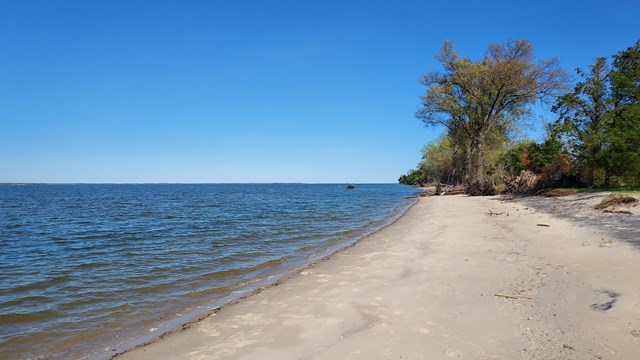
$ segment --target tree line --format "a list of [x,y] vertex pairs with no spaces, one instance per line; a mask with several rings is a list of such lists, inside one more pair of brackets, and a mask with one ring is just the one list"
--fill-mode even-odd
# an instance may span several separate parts
[[[416,168],[401,176],[399,182],[413,185],[440,183],[466,185],[468,194],[475,195],[528,191],[544,187],[574,186],[603,187],[640,186],[640,41],[612,56],[610,63],[606,57],[597,58],[586,70],[576,69],[579,81],[570,88],[569,76],[559,65],[557,58],[536,61],[531,44],[525,39],[489,46],[486,55],[479,62],[459,56],[452,41],[445,41],[437,58],[445,70],[425,74],[419,81],[427,87],[415,116],[429,127],[443,127],[446,131],[440,138],[424,146],[422,160]],[[556,118],[545,126],[546,138],[540,142],[527,139],[523,134],[534,122],[534,107],[540,104],[549,107]]]

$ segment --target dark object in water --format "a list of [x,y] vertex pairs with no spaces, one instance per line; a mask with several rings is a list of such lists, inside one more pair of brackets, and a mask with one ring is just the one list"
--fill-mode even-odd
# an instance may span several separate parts
[[347,184],[346,187],[346,189],[355,189],[355,185],[353,184]]

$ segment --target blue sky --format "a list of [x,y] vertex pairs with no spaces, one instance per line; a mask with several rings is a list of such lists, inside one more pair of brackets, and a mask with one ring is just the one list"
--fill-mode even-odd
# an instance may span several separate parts
[[566,71],[588,66],[598,56],[609,56],[633,44],[640,36],[637,20],[640,9],[639,1],[538,1],[534,2],[356,1],[17,1],[0,0],[0,182],[395,182],[399,175],[418,164],[421,146],[438,136],[442,130],[425,128],[414,116],[424,89],[416,81],[423,72],[441,69],[434,57],[444,39],[455,40],[459,54],[481,59],[488,44],[521,38],[530,39],[539,58],[558,56]]

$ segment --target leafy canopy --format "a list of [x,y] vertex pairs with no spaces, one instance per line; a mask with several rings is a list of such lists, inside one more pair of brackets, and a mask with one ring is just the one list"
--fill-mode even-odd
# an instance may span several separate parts
[[427,87],[427,91],[421,98],[422,107],[417,111],[416,116],[429,126],[444,126],[458,146],[465,149],[466,157],[466,175],[470,183],[483,182],[484,170],[484,150],[489,132],[496,131],[506,134],[522,119],[530,113],[530,106],[540,100],[545,100],[555,97],[559,91],[565,89],[566,73],[559,67],[557,59],[535,61],[532,47],[527,40],[516,40],[501,44],[489,45],[487,53],[482,60],[475,62],[466,57],[460,58],[455,50],[453,42],[445,41],[442,46],[441,51],[436,57],[444,67],[444,72],[430,72],[421,77],[421,83]]

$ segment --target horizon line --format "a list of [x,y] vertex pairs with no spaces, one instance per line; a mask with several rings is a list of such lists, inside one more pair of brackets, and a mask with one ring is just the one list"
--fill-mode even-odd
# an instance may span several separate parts
[[237,182],[0,182],[0,185],[70,185],[289,185],[293,184],[308,185],[320,185],[343,184],[378,185],[379,184],[397,184],[397,182],[316,182]]

